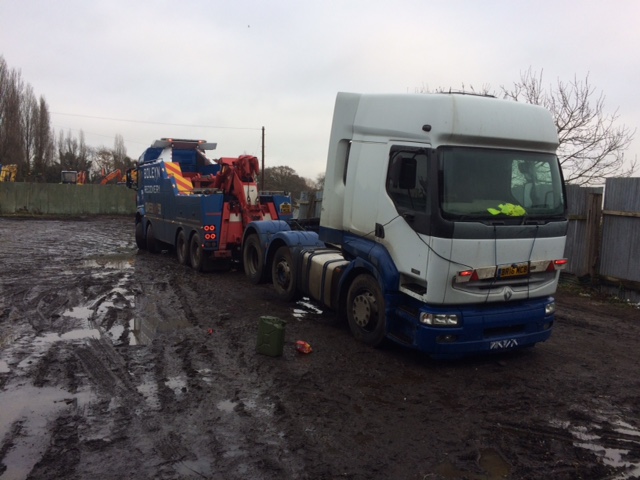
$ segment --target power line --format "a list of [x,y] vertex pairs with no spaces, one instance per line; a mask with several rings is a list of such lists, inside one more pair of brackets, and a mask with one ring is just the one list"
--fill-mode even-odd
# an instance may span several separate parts
[[218,126],[183,124],[148,121],[123,119],[77,114],[58,112],[50,112],[50,114],[87,118],[103,120],[134,123],[143,124],[149,124],[170,126],[174,126],[198,128],[224,129],[243,130],[261,130],[261,128],[251,127],[240,127]]
[[[102,137],[107,138],[114,140],[117,134],[113,134],[109,135],[101,134],[94,132],[87,131],[83,129],[74,128],[68,127],[63,127],[55,125],[52,126],[61,130],[64,134],[64,131],[68,131],[81,132],[86,135]],[[141,145],[148,145],[149,142],[145,142],[134,140],[127,139],[129,140],[125,140],[126,143],[133,143]],[[123,139],[124,140],[124,136]]]

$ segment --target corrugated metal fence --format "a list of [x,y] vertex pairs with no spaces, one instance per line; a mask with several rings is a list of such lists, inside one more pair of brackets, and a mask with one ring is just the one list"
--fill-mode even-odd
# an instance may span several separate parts
[[613,286],[621,290],[635,292],[628,297],[637,298],[640,294],[640,178],[611,178],[606,181],[604,189],[567,186],[568,215],[570,220],[565,255],[570,261],[567,271],[579,277],[586,277],[593,282]]

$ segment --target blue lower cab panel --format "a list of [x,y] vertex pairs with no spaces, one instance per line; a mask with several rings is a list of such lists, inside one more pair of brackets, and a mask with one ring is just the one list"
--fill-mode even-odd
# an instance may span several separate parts
[[[546,340],[550,337],[554,320],[554,314],[545,316],[545,306],[554,300],[548,298],[501,304],[473,306],[435,307],[398,308],[389,313],[388,336],[394,341],[437,357],[446,357],[507,351],[530,346]],[[438,314],[457,314],[461,320],[461,327],[437,327],[421,324],[419,318],[422,312]]]

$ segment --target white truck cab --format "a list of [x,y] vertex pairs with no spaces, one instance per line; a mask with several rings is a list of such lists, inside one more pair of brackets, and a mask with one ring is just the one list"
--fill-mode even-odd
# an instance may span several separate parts
[[277,294],[287,300],[304,294],[345,315],[356,339],[376,347],[387,338],[437,357],[446,357],[527,347],[550,338],[556,305],[552,296],[566,262],[563,256],[567,226],[564,184],[556,152],[558,137],[551,114],[542,107],[483,96],[458,94],[372,95],[339,92],[336,101],[327,160],[319,233],[280,232],[272,236],[266,257]]
[[[458,94],[374,95],[339,93],[336,101],[326,169],[319,237],[328,253],[313,255],[313,247],[304,252],[302,271],[321,271],[321,279],[305,273],[300,290],[332,307],[345,312],[355,337],[375,346],[386,337],[437,356],[455,355],[530,346],[550,337],[555,307],[553,297],[561,270],[567,262],[563,257],[567,224],[562,172],[556,155],[558,137],[551,114],[542,107],[483,96]],[[317,285],[335,285],[330,296]],[[336,269],[336,254],[344,260]]]

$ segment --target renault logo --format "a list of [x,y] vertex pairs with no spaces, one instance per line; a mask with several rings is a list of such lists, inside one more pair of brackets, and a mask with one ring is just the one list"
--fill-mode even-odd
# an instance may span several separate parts
[[508,287],[505,288],[504,297],[505,301],[509,301],[513,294],[512,290]]

